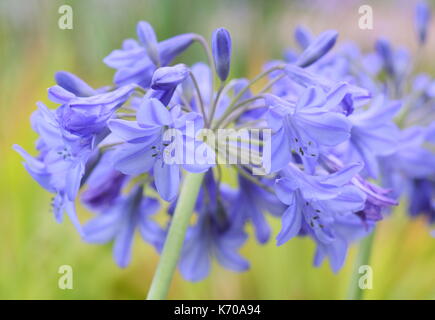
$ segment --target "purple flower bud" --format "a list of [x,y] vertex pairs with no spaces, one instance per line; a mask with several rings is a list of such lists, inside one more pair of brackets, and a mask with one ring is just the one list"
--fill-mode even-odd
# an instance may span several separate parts
[[188,77],[189,73],[189,68],[183,64],[179,64],[174,66],[168,67],[162,67],[156,70],[154,73],[151,84],[151,88],[155,90],[165,90],[172,89],[182,82]]
[[326,54],[334,45],[339,34],[334,30],[329,30],[322,33],[315,39],[309,44],[299,57],[296,64],[301,67],[307,67],[318,60]]
[[219,28],[214,31],[212,38],[212,51],[214,59],[217,74],[222,81],[226,80],[228,76],[230,68],[231,52],[231,38],[229,32],[223,28]]
[[426,42],[428,25],[429,25],[431,15],[430,8],[426,2],[422,1],[417,4],[415,11],[415,25],[420,45],[422,45]]
[[158,44],[156,36],[154,31],[151,25],[148,22],[142,21],[137,24],[137,31],[138,37],[140,41],[144,46],[150,59],[156,66],[160,66],[160,60],[158,48]]

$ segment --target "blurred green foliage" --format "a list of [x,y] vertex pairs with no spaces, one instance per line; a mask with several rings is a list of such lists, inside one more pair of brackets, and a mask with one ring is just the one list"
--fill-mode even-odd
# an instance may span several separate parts
[[[24,170],[20,157],[10,149],[13,143],[18,143],[28,150],[33,150],[36,137],[29,124],[29,118],[38,99],[53,107],[47,100],[45,89],[53,84],[53,74],[59,70],[67,70],[75,73],[97,87],[110,83],[114,72],[101,62],[102,58],[121,44],[122,39],[135,36],[135,26],[138,20],[147,20],[153,24],[160,39],[184,32],[198,32],[209,38],[214,27],[225,26],[232,32],[234,53],[231,76],[251,76],[260,70],[263,62],[268,59],[279,58],[282,50],[291,44],[292,30],[297,24],[305,24],[317,32],[332,27],[340,31],[342,39],[353,39],[367,47],[380,32],[415,48],[413,42],[411,5],[405,0],[406,7],[396,6],[387,1],[375,6],[375,31],[360,31],[357,26],[359,1],[349,1],[337,8],[338,1],[318,1],[310,7],[301,1],[272,1],[136,0],[120,1],[108,0],[76,1],[20,0],[0,0],[0,151],[0,299],[144,299],[158,260],[158,255],[142,241],[136,240],[132,264],[126,269],[119,269],[113,262],[110,244],[101,246],[91,245],[82,242],[68,220],[58,226],[49,211],[50,195],[39,187]],[[353,248],[345,266],[339,274],[333,274],[327,265],[317,268],[311,266],[315,246],[309,239],[296,239],[278,248],[273,241],[261,247],[252,238],[241,252],[251,261],[251,271],[241,274],[232,273],[215,265],[209,278],[199,283],[187,283],[177,273],[169,298],[205,299],[340,299],[345,297],[355,252]],[[367,292],[366,297],[372,299],[435,299],[435,243],[423,221],[410,221],[400,209],[395,214],[381,222],[376,237],[372,264],[374,272],[374,289]],[[70,4],[74,11],[74,30],[60,30],[58,26],[58,7],[63,4]],[[59,277],[58,268],[65,264],[74,267],[74,290],[60,290],[57,284]],[[420,69],[434,73],[428,57],[434,54],[434,34],[430,34],[431,39],[419,65]],[[201,48],[196,45],[179,59],[190,64],[204,57]],[[275,236],[281,224],[276,219],[270,219]],[[84,222],[91,215],[81,209],[80,216]]]

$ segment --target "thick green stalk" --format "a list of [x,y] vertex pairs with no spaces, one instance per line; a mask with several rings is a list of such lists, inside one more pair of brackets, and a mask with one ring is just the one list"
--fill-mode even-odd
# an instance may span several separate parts
[[203,173],[187,173],[184,180],[175,211],[164,246],[156,272],[155,272],[147,298],[149,300],[161,300],[166,298],[178,261],[184,240],[186,232],[194,207],[204,175]]
[[375,234],[375,230],[373,230],[370,235],[363,239],[360,243],[351,279],[348,295],[348,300],[359,300],[363,299],[365,289],[360,289],[359,282],[361,275],[359,272],[359,268],[363,265],[369,265]]

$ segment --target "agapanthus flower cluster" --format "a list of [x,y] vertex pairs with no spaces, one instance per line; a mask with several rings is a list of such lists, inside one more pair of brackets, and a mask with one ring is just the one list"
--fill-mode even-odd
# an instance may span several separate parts
[[[344,43],[335,48],[339,33],[331,30],[315,35],[300,26],[294,32],[297,48],[287,49],[283,58],[265,63],[263,71],[253,79],[229,79],[233,44],[228,30],[221,28],[212,33],[211,47],[201,35],[185,33],[160,42],[149,22],[138,22],[136,39],[128,39],[102,61],[116,71],[111,85],[95,89],[73,74],[63,71],[55,75],[56,84],[48,89],[48,98],[59,106],[50,110],[41,102],[32,117],[32,126],[39,135],[36,147],[39,155],[32,156],[18,146],[14,148],[24,157],[26,169],[40,185],[54,195],[52,206],[57,221],[66,213],[84,240],[90,243],[113,243],[113,257],[119,266],[126,267],[130,262],[134,235],[137,230],[145,242],[162,252],[186,172],[205,173],[194,210],[194,218],[187,232],[179,263],[179,271],[187,280],[198,281],[209,275],[212,258],[224,267],[236,271],[248,270],[250,263],[238,252],[248,239],[247,224],[253,225],[253,236],[260,245],[273,240],[280,247],[295,237],[310,237],[317,246],[313,264],[318,265],[326,258],[335,272],[344,265],[349,246],[370,234],[379,222],[404,198],[411,217],[425,215],[429,223],[435,223],[435,118],[435,80],[430,75],[413,73],[411,55],[404,49],[394,47],[387,39],[378,39],[371,53],[362,53],[355,43]],[[180,55],[196,42],[204,47],[208,63],[200,62],[190,66],[180,63]],[[415,13],[418,41],[422,48],[426,40],[430,13],[427,6],[420,5]],[[80,221],[75,211],[78,198],[95,215],[89,222]],[[236,138],[214,139],[203,132],[236,131]],[[281,219],[281,230],[275,235],[269,225],[269,219]],[[236,177],[237,185],[228,185],[223,178],[229,174]]]

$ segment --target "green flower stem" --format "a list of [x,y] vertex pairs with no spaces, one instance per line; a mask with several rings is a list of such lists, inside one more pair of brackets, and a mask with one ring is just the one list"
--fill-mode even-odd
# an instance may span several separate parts
[[370,261],[371,253],[375,236],[375,230],[373,230],[370,235],[363,239],[360,243],[351,279],[348,295],[348,300],[359,300],[363,299],[364,294],[364,290],[361,289],[359,285],[359,280],[361,276],[359,272],[360,266],[365,265],[369,265]]
[[[198,34],[195,34],[195,39],[203,48],[207,56],[208,63],[210,67],[211,71],[210,78],[210,82],[212,85],[212,89],[215,88],[215,68],[214,61],[211,49],[208,43],[204,37]],[[214,91],[215,90],[210,90],[210,100],[209,98],[210,104],[213,99]]]
[[219,88],[215,99],[214,100],[209,117],[209,122],[208,127],[212,123],[215,113],[218,103],[219,99],[224,88],[225,87],[223,82],[221,82],[221,84]]
[[284,69],[285,65],[281,64],[270,68],[266,70],[259,74],[250,81],[233,99],[221,118],[216,122],[215,128],[218,128],[226,119],[233,111],[236,104],[239,100],[247,91],[250,87],[254,84],[274,71],[280,70]]
[[180,255],[186,232],[200,188],[205,173],[187,173],[184,180],[169,230],[156,272],[155,272],[147,298],[149,300],[161,300],[166,298],[170,287],[171,283]]
[[204,121],[207,127],[208,122],[207,115],[205,110],[204,101],[200,90],[199,85],[193,73],[191,72],[189,73],[193,83],[198,96],[199,103],[201,112],[203,116]]

